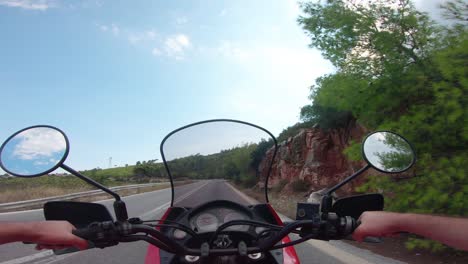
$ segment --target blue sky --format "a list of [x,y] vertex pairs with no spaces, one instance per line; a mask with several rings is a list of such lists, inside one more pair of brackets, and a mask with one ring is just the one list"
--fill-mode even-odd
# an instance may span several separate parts
[[110,156],[114,165],[133,164],[137,161],[158,158],[159,143],[165,134],[180,126],[203,119],[230,118],[252,122],[267,128],[276,135],[283,129],[298,122],[299,108],[308,103],[309,88],[317,77],[333,71],[332,65],[323,59],[318,51],[308,47],[309,41],[296,22],[299,11],[296,1],[142,1],[0,0],[0,92],[3,113],[0,128],[1,142],[17,130],[30,125],[45,124],[57,126],[66,132],[70,139],[71,150],[66,164],[77,169],[106,168]]

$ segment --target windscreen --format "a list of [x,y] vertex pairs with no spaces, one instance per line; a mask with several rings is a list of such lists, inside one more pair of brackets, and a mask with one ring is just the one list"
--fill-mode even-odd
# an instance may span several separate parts
[[[267,166],[260,167],[270,169],[271,162],[265,154],[266,146],[276,147],[275,141],[269,132],[259,127],[238,121],[217,121],[211,120],[190,125],[177,130],[169,134],[161,144],[161,152],[174,186],[173,206],[184,207],[194,207],[215,200],[227,200],[246,205],[259,202],[264,203],[265,197],[259,189],[264,186],[263,182],[267,177],[260,178],[259,164],[267,162]],[[260,194],[251,199],[253,191]]]

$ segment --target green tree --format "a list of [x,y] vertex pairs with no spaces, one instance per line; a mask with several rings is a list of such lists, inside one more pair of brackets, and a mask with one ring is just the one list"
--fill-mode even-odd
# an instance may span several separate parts
[[[324,57],[330,60],[336,68],[336,72],[319,78],[311,90],[311,104],[302,108],[301,116],[304,121],[314,121],[325,127],[339,127],[343,125],[341,113],[349,113],[361,123],[370,129],[389,129],[400,133],[410,140],[418,153],[418,160],[414,177],[398,181],[390,177],[373,178],[359,190],[380,190],[390,194],[386,207],[391,210],[468,216],[468,203],[462,201],[468,201],[468,167],[461,162],[468,159],[468,62],[467,5],[461,1],[451,1],[444,5],[446,15],[454,22],[449,26],[441,26],[430,20],[426,14],[417,11],[408,0],[372,1],[335,0],[302,4],[305,15],[298,20],[311,39],[311,46],[320,49]],[[423,247],[435,250],[443,249],[440,244],[414,239],[409,242],[408,247]],[[355,158],[356,147],[352,146],[345,152]]]

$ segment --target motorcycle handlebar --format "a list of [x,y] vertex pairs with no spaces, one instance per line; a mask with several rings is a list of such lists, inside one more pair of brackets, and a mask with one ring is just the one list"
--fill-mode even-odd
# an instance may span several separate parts
[[[216,256],[238,254],[242,251],[251,254],[294,245],[302,242],[308,239],[313,238],[326,240],[331,239],[342,239],[352,233],[359,223],[354,219],[350,217],[332,217],[325,222],[321,220],[303,220],[291,222],[284,226],[276,235],[269,239],[260,242],[258,246],[252,247],[240,248],[218,249],[211,249],[208,244],[200,249],[189,248],[182,246],[166,235],[153,227],[144,224],[116,223],[109,222],[93,223],[86,228],[72,230],[73,234],[90,241],[100,248],[116,245],[120,242],[129,242],[139,240],[143,240],[168,252],[180,255],[195,255],[199,256],[210,255]],[[284,237],[300,228],[303,238],[286,244],[277,245]],[[328,225],[334,228],[330,234],[322,234],[324,225]],[[144,233],[151,236],[142,235],[138,233]]]
[[95,231],[88,228],[83,228],[79,229],[76,229],[72,231],[72,234],[79,237],[84,239],[87,240],[92,240],[92,239],[94,236]]

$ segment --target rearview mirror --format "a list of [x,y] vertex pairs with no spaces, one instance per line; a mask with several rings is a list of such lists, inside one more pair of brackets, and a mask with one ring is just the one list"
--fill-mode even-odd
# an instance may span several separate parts
[[68,155],[69,149],[69,144],[66,135],[60,130],[51,126],[33,126],[21,130],[12,135],[4,142],[0,148],[0,167],[6,172],[14,176],[23,177],[34,177],[44,175],[53,171],[62,165]]
[[415,155],[412,147],[406,139],[399,135],[392,132],[381,131],[379,132],[375,132],[367,136],[363,144],[363,156],[370,166],[379,171],[386,173],[400,173],[409,169],[415,162]]

